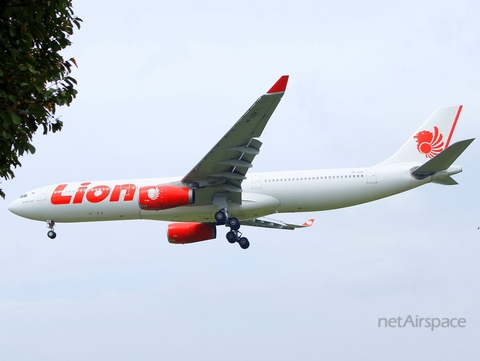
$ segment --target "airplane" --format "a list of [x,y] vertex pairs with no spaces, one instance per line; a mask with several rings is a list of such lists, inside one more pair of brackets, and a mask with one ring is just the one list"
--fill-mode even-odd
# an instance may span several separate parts
[[144,219],[174,222],[167,225],[167,240],[173,244],[187,244],[216,238],[218,226],[226,226],[229,230],[225,236],[230,243],[238,243],[242,249],[247,249],[251,243],[240,231],[240,226],[253,226],[288,230],[309,227],[314,223],[313,218],[302,224],[291,224],[265,217],[277,213],[310,212],[328,210],[352,206],[373,201],[407,191],[428,183],[447,185],[458,184],[451,176],[461,172],[463,168],[452,164],[475,139],[467,139],[450,145],[463,105],[438,108],[407,140],[397,152],[383,162],[369,167],[252,173],[248,172],[262,145],[259,139],[271,116],[285,93],[289,76],[284,75],[263,95],[256,100],[253,104],[207,154],[184,177],[62,183],[39,188],[26,192],[8,206],[9,210],[19,216],[38,221],[46,221],[49,229],[47,236],[53,240],[56,236],[54,229],[55,223]]

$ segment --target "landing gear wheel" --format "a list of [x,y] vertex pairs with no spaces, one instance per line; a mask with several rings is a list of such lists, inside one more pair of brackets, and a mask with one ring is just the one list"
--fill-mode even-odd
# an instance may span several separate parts
[[248,248],[250,244],[247,238],[243,237],[241,237],[238,241],[239,244],[242,249],[246,249]]
[[227,220],[227,216],[225,212],[222,210],[219,211],[215,213],[215,218],[217,225],[221,225],[225,224]]
[[231,231],[229,231],[226,235],[226,237],[228,241],[228,242],[233,244],[233,243],[237,242],[237,234],[235,232]]
[[228,219],[228,225],[231,229],[231,230],[235,231],[239,229],[240,227],[240,223],[238,219],[234,217]]
[[51,230],[47,232],[47,236],[51,239],[55,239],[56,237],[56,233],[52,230]]

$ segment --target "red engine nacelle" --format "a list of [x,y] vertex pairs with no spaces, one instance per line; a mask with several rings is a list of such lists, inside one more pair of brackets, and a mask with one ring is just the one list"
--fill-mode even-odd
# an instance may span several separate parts
[[139,205],[142,210],[160,210],[178,207],[194,203],[194,190],[186,187],[168,186],[145,186],[139,188]]
[[168,225],[167,230],[167,235],[169,243],[178,244],[182,244],[191,243],[208,240],[216,238],[216,228],[215,224],[211,223],[186,222],[184,223],[172,223]]

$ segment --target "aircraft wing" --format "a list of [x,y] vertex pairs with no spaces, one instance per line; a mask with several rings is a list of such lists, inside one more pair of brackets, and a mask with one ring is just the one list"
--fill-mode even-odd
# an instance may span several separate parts
[[244,221],[240,221],[241,224],[247,226],[251,226],[267,228],[284,229],[292,230],[296,228],[300,228],[309,227],[313,225],[315,219],[310,219],[302,224],[300,225],[284,223],[284,222],[264,217],[258,218]]
[[246,173],[252,166],[252,161],[259,152],[262,143],[257,139],[262,133],[267,123],[280,101],[286,89],[289,76],[285,75],[281,77],[270,89],[267,93],[260,97],[194,168],[183,178],[181,182],[191,184],[199,188],[210,187],[217,187],[216,191],[225,192],[229,199],[241,205],[242,182],[246,177]]

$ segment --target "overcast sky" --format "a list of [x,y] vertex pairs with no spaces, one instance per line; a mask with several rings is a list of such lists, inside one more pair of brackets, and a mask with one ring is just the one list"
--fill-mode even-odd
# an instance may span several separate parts
[[[185,175],[256,100],[283,74],[291,75],[287,91],[264,132],[262,154],[255,159],[253,171],[265,171],[370,166],[390,157],[439,106],[464,104],[464,108],[453,141],[476,137],[480,129],[480,4],[474,1],[245,1],[233,3],[222,1],[74,1],[74,10],[83,20],[82,28],[76,31],[65,57],[74,56],[79,67],[73,71],[80,92],[70,108],[59,109],[65,127],[61,133],[33,138],[38,153],[24,157],[14,180],[2,182],[8,199],[0,202],[1,235],[0,250],[0,360],[280,360],[477,360],[480,349],[480,242],[478,140],[456,161],[465,171],[455,177],[459,186],[429,185],[374,203],[328,212],[276,216],[291,223],[316,218],[313,228],[291,231],[243,229],[252,244],[246,252],[226,241],[222,227],[216,240],[189,245],[170,245],[166,238],[166,222],[140,221],[58,224],[56,240],[47,239],[45,224],[20,218],[7,211],[8,204],[28,189],[61,182]],[[378,328],[378,318],[466,318],[466,328]]]

